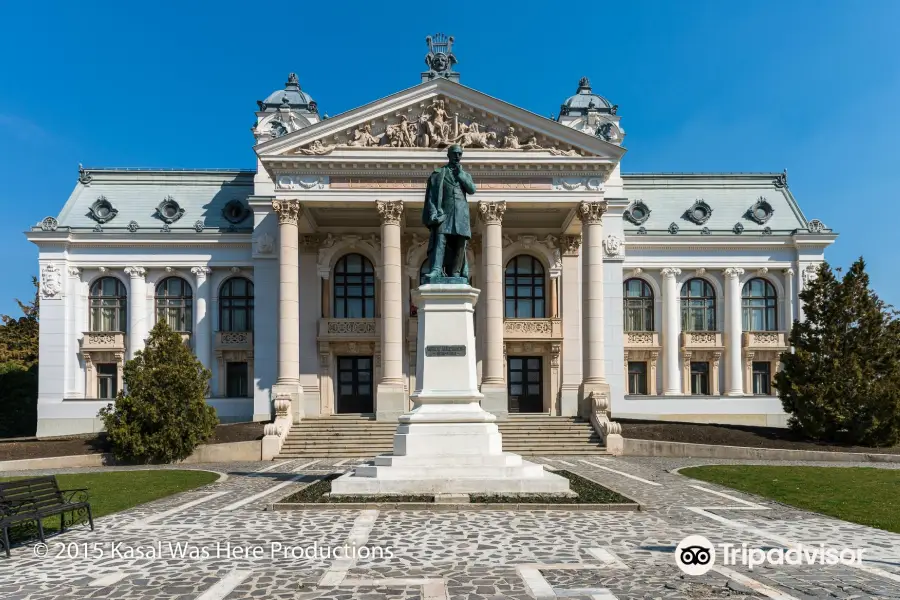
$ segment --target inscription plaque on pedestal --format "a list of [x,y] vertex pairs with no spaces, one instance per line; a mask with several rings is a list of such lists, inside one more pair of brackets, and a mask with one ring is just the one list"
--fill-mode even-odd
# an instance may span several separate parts
[[429,345],[425,347],[425,353],[426,357],[462,357],[466,356],[466,345]]

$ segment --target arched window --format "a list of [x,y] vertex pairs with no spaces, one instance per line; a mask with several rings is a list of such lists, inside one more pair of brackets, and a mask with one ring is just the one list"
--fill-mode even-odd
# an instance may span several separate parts
[[192,332],[192,306],[193,302],[191,286],[183,279],[179,277],[168,277],[160,282],[156,288],[156,297],[157,321],[165,321],[174,331],[183,332]]
[[95,281],[90,288],[90,330],[94,332],[127,332],[127,293],[124,284],[118,279],[114,277],[104,277]]
[[545,318],[545,286],[544,269],[541,263],[534,257],[527,255],[519,255],[510,260],[506,267],[505,276],[505,318]]
[[653,319],[654,309],[654,301],[652,289],[648,283],[641,279],[629,279],[624,282],[624,314],[625,332],[654,331]]
[[682,325],[684,331],[716,331],[716,301],[714,289],[708,281],[697,277],[686,282],[682,288],[681,302],[682,306]]
[[225,281],[220,290],[219,299],[219,325],[220,331],[233,332],[248,332],[253,330],[254,287],[252,282],[242,277],[234,277]]
[[334,269],[334,298],[333,317],[338,318],[375,318],[375,278],[374,269],[370,261],[359,254],[347,254],[338,261]]
[[744,331],[777,331],[777,295],[774,287],[769,281],[759,278],[753,278],[743,286],[742,301],[743,327]]

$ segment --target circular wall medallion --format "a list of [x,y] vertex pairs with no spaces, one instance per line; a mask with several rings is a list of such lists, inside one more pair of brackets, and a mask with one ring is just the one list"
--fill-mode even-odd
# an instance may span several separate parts
[[171,196],[167,196],[157,207],[157,216],[168,225],[176,221],[182,217],[185,211]]
[[249,212],[243,203],[239,200],[231,200],[223,207],[222,212],[224,218],[230,223],[237,224],[245,220],[248,216]]

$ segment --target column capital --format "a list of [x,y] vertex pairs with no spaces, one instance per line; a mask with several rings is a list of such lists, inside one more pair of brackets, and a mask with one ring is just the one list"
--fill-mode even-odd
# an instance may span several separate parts
[[211,269],[207,266],[195,266],[190,269],[191,273],[200,281],[205,280],[207,276],[211,273]]
[[673,279],[682,273],[680,268],[667,267],[660,270],[661,274],[664,278],[669,278]]
[[273,210],[278,214],[279,224],[297,225],[302,210],[302,206],[298,200],[282,200],[274,199],[272,203]]
[[68,269],[68,275],[73,278],[80,278],[82,272],[81,268],[73,266],[69,266]]
[[602,216],[607,210],[608,205],[606,201],[582,201],[578,206],[577,214],[583,224],[597,224],[602,223]]
[[563,235],[560,241],[560,244],[563,256],[578,256],[580,247],[582,242],[582,235]]
[[795,272],[793,268],[790,267],[783,270],[783,274],[786,276],[791,277],[795,275]]
[[482,222],[486,224],[501,224],[506,208],[506,201],[478,201],[478,213]]
[[744,269],[736,267],[730,267],[723,270],[724,274],[727,279],[733,279],[737,280],[740,276],[744,274]]
[[146,276],[146,270],[144,267],[136,266],[129,266],[124,269],[124,272],[129,275],[133,279],[144,279]]
[[384,225],[400,225],[404,207],[402,201],[390,201],[376,200],[376,208]]

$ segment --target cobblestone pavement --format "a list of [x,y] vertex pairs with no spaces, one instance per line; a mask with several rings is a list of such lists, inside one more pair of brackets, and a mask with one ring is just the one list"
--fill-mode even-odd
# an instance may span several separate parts
[[[12,559],[0,558],[0,600],[53,600],[83,598],[193,600],[352,598],[405,600],[567,598],[602,600],[651,599],[720,599],[900,598],[900,535],[835,520],[681,476],[673,471],[687,465],[738,462],[711,460],[591,457],[538,458],[547,467],[569,470],[599,482],[641,503],[641,512],[539,511],[451,512],[329,509],[275,512],[264,507],[326,474],[351,468],[358,459],[293,460],[281,463],[238,463],[185,466],[227,473],[227,479],[97,520],[94,533],[82,526],[48,540],[48,556],[35,556],[33,543],[13,549]],[[674,562],[674,547],[687,535],[702,535],[714,543],[765,549],[796,549],[798,544],[842,548],[866,548],[865,559],[860,565],[760,566],[751,569],[741,563],[724,565],[718,555],[715,568],[700,576],[683,575]],[[329,554],[347,543],[366,549],[354,559]],[[48,473],[91,471],[106,468],[44,471]],[[896,468],[900,465],[865,463],[869,467]]]

